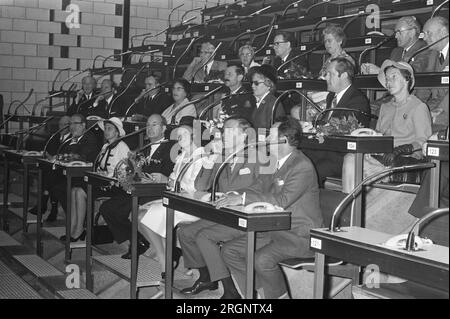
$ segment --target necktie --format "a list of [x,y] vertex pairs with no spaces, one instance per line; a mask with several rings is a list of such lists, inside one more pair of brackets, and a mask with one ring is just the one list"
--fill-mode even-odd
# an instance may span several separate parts
[[331,103],[331,108],[335,108],[337,105],[337,95],[335,95]]
[[204,67],[204,70],[205,76],[208,75],[208,68],[206,64]]
[[403,62],[405,60],[405,56],[407,51],[406,49],[403,49],[401,59]]
[[440,52],[439,61],[440,64],[443,65],[445,61],[445,58],[442,52]]

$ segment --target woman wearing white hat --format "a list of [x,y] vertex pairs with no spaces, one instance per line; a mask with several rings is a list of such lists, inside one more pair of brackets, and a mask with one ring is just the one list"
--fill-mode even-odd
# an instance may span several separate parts
[[[122,122],[119,118],[113,117],[109,119],[99,123],[99,127],[104,131],[104,137],[107,143],[104,144],[98,157],[99,159],[95,165],[94,169],[98,171],[104,171],[108,177],[113,176],[114,170],[119,161],[127,157],[130,150],[127,144],[122,141],[116,142],[125,135]],[[80,240],[84,240],[86,233],[84,229],[84,221],[86,214],[87,195],[85,189],[81,187],[74,187],[72,190],[71,215],[71,241],[74,242]],[[94,194],[94,197],[102,196],[107,194]],[[62,236],[60,240],[65,241],[65,236]]]
[[[389,102],[382,104],[378,121],[375,130],[383,135],[394,136],[394,149],[392,153],[366,155],[364,163],[364,177],[380,171],[388,167],[410,164],[422,158],[422,146],[432,134],[431,125],[431,116],[427,106],[415,96],[410,93],[415,85],[414,72],[411,66],[405,62],[395,62],[391,60],[385,60],[378,75],[378,80],[389,92],[394,97]],[[351,154],[347,154],[344,160],[343,169],[343,191],[347,193],[351,191],[354,187],[354,156]]]

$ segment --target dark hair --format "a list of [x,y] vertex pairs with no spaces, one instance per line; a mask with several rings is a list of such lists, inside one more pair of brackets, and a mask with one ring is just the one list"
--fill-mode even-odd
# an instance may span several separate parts
[[292,48],[294,45],[294,38],[292,33],[284,31],[278,31],[277,33],[276,31],[275,37],[280,35],[283,36],[283,40],[287,42],[290,42]]
[[278,118],[274,121],[281,124],[278,127],[278,133],[279,137],[283,136],[287,138],[289,145],[294,147],[299,148],[301,143],[302,135],[302,129],[300,124],[297,120],[290,116],[285,116]]
[[338,42],[341,41],[341,47],[344,47],[346,40],[346,35],[342,27],[340,26],[334,25],[330,25],[323,29],[322,33],[325,37],[326,34],[331,34]]
[[77,114],[74,114],[70,117],[78,117],[80,121],[81,122],[85,124],[87,124],[87,121],[85,116],[79,113],[75,113]]
[[334,58],[329,62],[336,62],[336,64],[335,68],[339,75],[340,77],[343,73],[347,73],[349,80],[352,82],[354,78],[355,74],[355,69],[353,65],[348,59],[341,57],[336,57],[338,58]]
[[186,93],[187,97],[189,98],[191,94],[191,86],[190,82],[183,78],[177,78],[173,83],[174,86],[177,83],[181,85]]
[[224,123],[230,120],[234,120],[238,122],[239,128],[240,128],[245,132],[248,128],[252,128],[253,127],[251,123],[245,118],[241,116],[237,115],[235,115],[228,117],[224,122]]
[[242,65],[237,64],[233,63],[231,64],[230,64],[226,67],[234,67],[235,69],[236,74],[239,75],[245,75],[245,72],[243,67],[242,66]]
[[146,76],[145,80],[146,79],[150,77],[153,77],[154,78],[156,83],[159,84],[160,84],[161,78],[161,76],[157,74],[151,74],[147,76]]
[[384,70],[384,74],[386,77],[386,72],[390,69],[395,69],[399,70],[399,71],[408,84],[408,91],[410,92],[412,89],[412,78],[413,78],[411,73],[408,70],[404,69],[398,68],[395,66],[391,65],[391,66],[385,68]]

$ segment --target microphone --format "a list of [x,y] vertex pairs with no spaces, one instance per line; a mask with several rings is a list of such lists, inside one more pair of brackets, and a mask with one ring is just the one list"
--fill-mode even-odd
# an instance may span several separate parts
[[237,40],[243,36],[248,34],[252,34],[264,29],[265,29],[270,26],[269,25],[266,25],[262,26],[253,30],[247,30],[241,33],[234,38],[230,43],[228,47],[228,50],[231,50]]
[[318,45],[317,45],[311,49],[293,57],[287,60],[283,63],[277,68],[277,73],[286,65],[291,62],[292,62],[297,59],[301,57],[309,54],[314,51],[315,51],[320,48],[324,46],[322,43]]
[[194,25],[193,25],[189,27],[184,30],[181,37],[184,38],[186,37],[187,32],[188,32],[193,29],[200,27],[205,27],[205,24],[196,24]]
[[226,18],[222,19],[218,27],[218,30],[220,30],[224,22],[234,20],[241,20],[251,18],[265,11],[272,7],[269,5],[250,14],[251,15],[241,16],[237,16],[237,15],[229,17],[224,17]]
[[444,1],[434,9],[432,13],[431,17],[432,19],[435,15],[443,6],[444,5],[450,1],[448,0],[446,0]]
[[[68,139],[61,144],[57,150],[55,157],[56,159],[58,158],[63,147],[67,144],[73,140],[73,137]],[[100,120],[96,122],[91,126],[87,129],[86,130],[82,135],[78,137],[77,141],[79,141],[89,132],[95,127],[103,120]]]
[[267,45],[270,37],[275,27],[275,24],[279,16],[275,15],[274,16],[272,19],[269,30],[265,39],[265,40],[261,46],[261,47],[256,50],[255,51],[255,56],[261,52]]
[[180,20],[182,20],[182,21],[180,25],[182,25],[196,18],[197,17],[193,17],[189,18],[185,21],[183,21],[185,16],[189,13],[192,12],[204,9],[201,7],[197,7],[186,11],[185,11]]
[[[14,112],[14,115],[17,116],[17,113],[20,108],[20,107],[24,106],[28,113],[30,113],[26,107],[24,105],[30,98],[34,90],[35,89],[30,89],[30,90],[27,96],[16,108]],[[8,112],[9,114],[9,109]]]
[[126,121],[128,115],[132,108],[144,98],[147,94],[151,92],[151,91],[158,90],[168,83],[169,82],[163,82],[163,83],[153,88],[148,89],[141,93],[133,102],[127,109],[124,116],[124,121]]
[[[359,195],[366,185],[369,185],[374,182],[384,177],[393,173],[408,171],[413,170],[418,170],[427,169],[435,167],[435,163],[421,163],[417,164],[397,167],[389,168],[379,172],[373,174],[364,179],[341,201],[334,211],[330,222],[329,231],[333,233],[340,230],[336,227],[336,222],[342,213],[349,203],[351,201]],[[352,214],[351,221],[351,225],[353,225],[354,216]]]
[[410,251],[416,251],[419,249],[415,247],[415,236],[418,236],[421,224],[422,225],[428,223],[430,219],[434,219],[435,218],[442,215],[449,214],[449,208],[447,207],[445,208],[441,208],[435,209],[429,212],[414,223],[414,224],[409,232],[407,237],[405,250]]
[[241,95],[246,95],[251,93],[249,92],[242,92],[240,93],[231,93],[212,103],[205,107],[201,112],[199,116],[199,120],[200,119],[205,115],[207,111],[215,106],[221,102],[231,97]]
[[[90,70],[88,69],[84,69],[86,70],[83,70],[79,72],[74,75],[73,75],[64,81],[60,87],[59,91],[63,91],[63,86],[69,81],[79,75],[88,71]],[[67,91],[70,91],[70,87],[69,90]]]
[[172,117],[173,122],[174,121],[176,117],[177,114],[186,107],[193,104],[197,103],[207,98],[217,92],[223,88],[223,86],[218,86],[218,87],[205,94],[205,95],[195,100],[185,104],[180,107],[176,110],[175,111]]
[[156,37],[165,32],[168,30],[169,30],[170,27],[168,27],[158,33],[154,35],[152,35],[145,37],[142,41],[141,46],[144,46],[145,45],[145,41],[148,39]]
[[178,5],[178,6],[173,8],[170,12],[168,16],[168,20],[167,20],[169,28],[171,26],[171,22],[170,20],[172,15],[175,10],[180,8],[180,7],[184,6],[184,3],[180,4],[182,5]]
[[216,199],[216,186],[218,178],[220,174],[224,168],[226,164],[238,154],[242,152],[250,147],[266,146],[271,145],[283,144],[287,143],[287,138],[283,138],[276,141],[270,142],[271,141],[263,142],[258,142],[248,143],[241,148],[230,154],[220,165],[213,179],[213,181],[211,193],[211,202],[213,203]]
[[358,63],[361,72],[361,68],[362,58],[367,52],[372,50],[377,49],[386,43],[390,41],[395,38],[395,32],[394,34],[388,37],[381,41],[376,45],[369,47],[363,50],[359,56]]
[[64,101],[59,103],[58,103],[54,105],[48,105],[42,106],[40,111],[39,116],[44,116],[43,111],[45,109],[49,109],[50,107],[50,109],[61,106],[66,104],[66,102]]
[[215,56],[215,55],[222,44],[222,42],[220,42],[209,57],[208,58],[201,66],[201,67],[197,69],[192,78],[191,83],[194,83],[195,77],[198,72],[204,68],[204,66],[208,64]]
[[299,0],[297,1],[296,1],[288,5],[284,10],[281,16],[281,19],[283,19],[286,15],[289,9],[291,9],[293,7],[297,7],[300,3],[304,1],[305,0]]
[[126,92],[136,79],[139,74],[149,65],[146,63],[140,68],[129,82],[125,89],[118,95],[117,95],[115,99],[111,101],[108,112],[108,116],[110,117],[111,116],[111,112],[114,104],[117,100],[120,97]]
[[[39,100],[34,104],[32,108],[31,115],[33,116],[35,115],[35,111],[38,105],[43,102],[54,97],[61,95],[65,92],[62,91],[59,91],[55,93],[45,97],[40,100]],[[19,108],[16,108],[15,114],[17,115],[17,109]]]
[[439,39],[428,45],[427,45],[420,49],[415,52],[414,53],[409,59],[408,62],[409,64],[412,61],[415,56],[424,51],[435,45],[435,44],[440,42],[449,37],[449,34],[448,34],[443,37]]
[[147,32],[149,33],[138,34],[131,36],[130,39],[131,46],[132,48],[134,47],[133,42],[134,39],[138,37],[144,36],[148,36],[152,35],[152,32]]
[[86,104],[88,102],[94,100],[94,101],[100,96],[106,95],[114,91],[111,90],[106,92],[100,93],[98,94],[85,101],[84,101],[78,105],[76,112],[77,113],[79,113],[79,111],[82,105]]
[[139,63],[142,63],[144,57],[148,55],[151,55],[158,52],[162,52],[158,49],[154,49],[156,50],[151,50],[141,54],[141,56],[139,60]]
[[304,98],[310,103],[312,104],[315,109],[319,112],[322,112],[322,109],[305,94],[302,92],[298,90],[292,89],[284,91],[275,101],[272,109],[271,122],[271,126],[273,125],[275,118],[274,120],[275,115],[275,111],[281,98],[287,95],[289,95],[289,96],[294,93],[299,95]]
[[48,145],[49,147],[49,142],[58,134],[64,130],[70,127],[70,123],[62,128],[58,129],[56,132],[51,135],[44,146],[43,150],[43,154],[44,158],[47,151]]
[[117,54],[113,54],[105,58],[102,63],[102,68],[105,68],[105,62],[109,59],[113,57],[119,57],[132,53],[132,51],[128,50],[128,51]]
[[312,5],[306,9],[305,14],[302,16],[298,17],[298,19],[302,19],[309,15],[309,12],[316,7],[317,7],[324,4],[335,5],[339,5],[339,3],[336,3],[328,1],[323,1]]
[[[178,65],[181,60],[190,50],[193,44],[198,40],[204,37],[203,35],[202,37],[192,38],[188,46],[187,47],[179,57],[176,61],[173,68],[173,77],[171,78],[175,79],[176,74],[176,70]],[[173,52],[173,48],[174,49],[177,42],[177,40],[172,47],[171,54],[172,56]],[[179,39],[178,42],[180,41]]]
[[51,90],[52,92],[56,90],[54,88],[55,84],[55,83],[57,79],[63,71],[69,71],[71,70],[70,66],[69,68],[67,68],[59,70],[57,74],[52,82],[52,90]]
[[25,130],[15,132],[15,135],[24,135],[20,138],[18,138],[16,148],[18,150],[20,149],[23,143],[25,136],[27,136],[31,134],[34,131],[46,125],[47,123],[48,122],[54,118],[53,115],[37,125],[31,127]]
[[317,123],[320,117],[324,114],[328,112],[339,111],[345,111],[356,112],[370,118],[378,118],[377,116],[367,113],[363,111],[354,109],[346,108],[327,108],[329,109],[325,109],[318,114],[314,120],[313,126],[316,127],[317,127]]

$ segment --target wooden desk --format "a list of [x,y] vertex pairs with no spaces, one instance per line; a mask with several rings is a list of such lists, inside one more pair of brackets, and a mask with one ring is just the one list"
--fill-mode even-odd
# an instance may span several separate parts
[[277,212],[249,213],[245,212],[243,206],[236,206],[232,208],[224,208],[218,209],[209,203],[203,202],[199,200],[206,192],[197,192],[193,194],[185,193],[177,193],[166,191],[163,197],[163,204],[167,208],[166,231],[166,263],[165,298],[172,298],[172,267],[167,267],[167,265],[172,265],[172,248],[174,221],[174,211],[176,210],[207,220],[246,232],[247,236],[247,276],[245,297],[249,299],[253,299],[254,275],[255,231],[266,231],[287,230],[291,228],[291,212]]
[[449,141],[436,141],[428,140],[427,143],[426,153],[428,158],[437,165],[431,169],[430,182],[430,207],[439,207],[440,187],[440,181],[441,161],[449,161]]
[[23,168],[23,196],[23,205],[22,226],[23,232],[27,232],[27,220],[29,201],[29,177],[30,167],[35,166],[37,159],[42,157],[42,152],[38,152],[22,150],[3,150],[4,160],[4,195],[3,193],[4,209],[6,213],[8,206],[9,180],[9,173],[10,163],[22,164]]
[[[325,136],[322,144],[311,134],[306,134],[307,138],[302,139],[300,147],[303,149],[319,150],[346,153],[351,153],[355,154],[355,186],[359,184],[363,179],[363,172],[364,154],[373,153],[385,153],[392,152],[393,148],[393,136],[387,136]],[[352,208],[351,221],[351,225],[356,226],[362,226],[362,222],[364,219],[362,215],[362,203],[360,195],[355,198]]]
[[[139,199],[144,197],[155,196],[161,197],[166,188],[166,183],[135,183],[130,194],[132,197],[132,203],[131,222],[132,226],[131,249],[131,267],[130,290],[130,295],[132,299],[136,299],[137,291],[137,276],[138,266],[137,243],[137,236],[138,230],[137,226],[138,220]],[[85,172],[84,180],[87,182],[87,213],[86,218],[87,226],[86,249],[86,285],[88,290],[93,291],[92,264],[92,231],[93,209],[93,187],[110,187],[118,183],[115,178],[108,177],[103,174],[95,172]]]
[[430,245],[419,251],[408,251],[401,249],[389,248],[381,244],[390,239],[392,235],[358,227],[343,227],[341,232],[331,232],[326,229],[312,229],[310,237],[310,247],[315,253],[314,298],[323,298],[325,256],[333,257],[354,264],[365,266],[372,264],[378,266],[380,271],[448,292],[449,288],[449,251],[448,247],[437,245]]
[[[42,217],[41,205],[42,206],[41,200],[43,191],[43,172],[45,171],[56,170],[66,177],[66,194],[67,198],[66,221],[66,231],[65,254],[65,260],[67,263],[70,259],[70,251],[71,207],[71,201],[72,179],[78,177],[83,177],[86,171],[92,170],[92,163],[87,163],[82,166],[71,166],[66,163],[58,161],[52,161],[45,159],[38,159],[36,165],[38,168],[38,209],[37,220],[40,221]],[[42,256],[41,233],[41,223],[37,222],[37,229],[36,248],[38,256]]]

